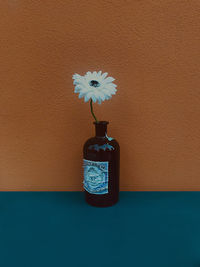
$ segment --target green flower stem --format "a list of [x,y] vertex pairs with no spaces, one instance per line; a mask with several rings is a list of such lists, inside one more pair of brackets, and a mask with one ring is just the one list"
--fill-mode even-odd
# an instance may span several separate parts
[[90,101],[90,106],[92,115],[94,118],[97,123],[98,121],[95,115],[94,114],[93,108],[92,99]]

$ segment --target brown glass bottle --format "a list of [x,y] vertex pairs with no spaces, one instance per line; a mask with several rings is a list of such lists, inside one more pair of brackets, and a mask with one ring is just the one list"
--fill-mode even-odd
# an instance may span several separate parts
[[83,151],[84,171],[84,182],[85,196],[86,200],[89,204],[94,206],[103,207],[110,206],[114,204],[118,201],[119,193],[119,179],[120,157],[120,148],[118,142],[114,139],[107,136],[107,121],[100,121],[98,122],[94,122],[96,135],[92,138],[88,139],[84,145]]

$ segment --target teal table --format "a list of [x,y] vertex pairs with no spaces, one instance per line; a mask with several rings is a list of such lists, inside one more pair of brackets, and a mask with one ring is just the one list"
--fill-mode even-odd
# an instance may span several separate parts
[[84,202],[84,196],[82,192],[0,192],[0,267],[60,267],[64,266],[75,267],[91,267],[117,266],[124,267],[128,266],[141,267],[200,267],[200,192],[120,192],[120,202],[111,208],[97,208],[89,206]]

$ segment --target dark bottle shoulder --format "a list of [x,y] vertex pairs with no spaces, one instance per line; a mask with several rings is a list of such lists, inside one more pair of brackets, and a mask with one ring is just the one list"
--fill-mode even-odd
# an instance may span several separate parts
[[84,145],[84,149],[95,150],[99,151],[100,150],[119,150],[120,148],[118,141],[116,139],[107,137],[91,137],[86,141]]

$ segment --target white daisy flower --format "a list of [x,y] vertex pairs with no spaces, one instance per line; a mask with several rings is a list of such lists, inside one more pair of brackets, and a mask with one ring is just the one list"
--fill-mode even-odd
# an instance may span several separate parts
[[113,83],[112,83],[115,79],[112,77],[105,77],[109,74],[107,73],[103,73],[102,75],[102,71],[96,72],[97,71],[92,72],[88,71],[84,76],[82,76],[78,74],[74,74],[73,76],[75,88],[74,92],[79,94],[79,98],[85,97],[84,98],[85,102],[89,101],[90,100],[94,102],[98,102],[100,105],[102,101],[110,99],[116,92],[117,91],[116,87],[118,86]]

